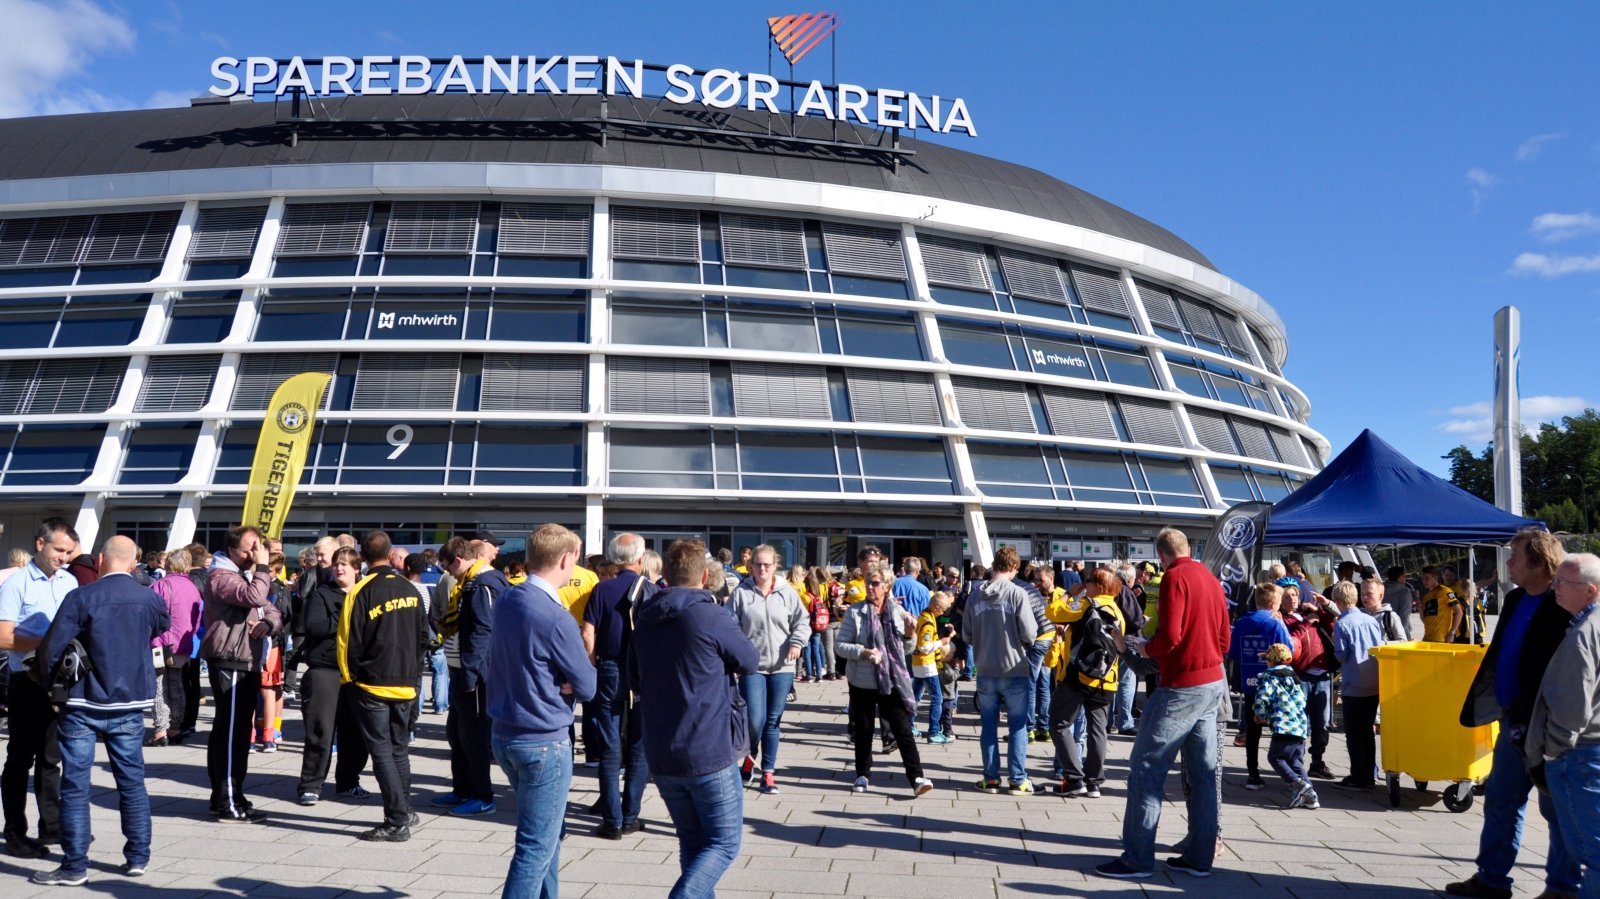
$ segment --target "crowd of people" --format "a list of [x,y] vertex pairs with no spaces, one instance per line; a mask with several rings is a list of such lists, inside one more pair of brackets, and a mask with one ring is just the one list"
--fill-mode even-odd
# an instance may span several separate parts
[[[1157,562],[1032,564],[1008,546],[967,570],[863,547],[851,569],[789,567],[771,545],[710,553],[700,541],[680,540],[659,556],[637,534],[616,534],[601,555],[583,556],[579,536],[553,523],[529,534],[524,559],[499,562],[500,538],[485,530],[455,536],[436,549],[409,553],[380,531],[318,539],[289,570],[280,544],[247,527],[231,530],[215,553],[199,545],[144,556],[128,537],[112,537],[89,559],[68,523],[50,518],[0,576],[0,648],[9,651],[9,740],[1,787],[6,852],[41,859],[61,845],[61,866],[33,876],[39,884],[79,885],[87,879],[88,793],[96,742],[103,742],[120,797],[126,876],[140,876],[149,862],[151,824],[142,753],[194,737],[205,669],[214,713],[205,748],[211,815],[224,825],[262,821],[246,789],[251,755],[278,749],[286,697],[300,707],[302,760],[294,801],[318,804],[331,768],[337,796],[363,800],[370,770],[383,815],[360,839],[403,843],[419,819],[412,800],[410,750],[422,712],[445,714],[451,789],[427,800],[442,813],[470,818],[498,810],[491,768],[502,770],[516,804],[516,838],[504,895],[554,895],[574,764],[597,768],[596,837],[613,840],[638,831],[645,785],[654,783],[678,832],[681,874],[672,896],[709,896],[740,850],[745,792],[780,793],[784,712],[798,684],[846,681],[846,737],[854,744],[854,793],[872,791],[876,755],[896,751],[912,798],[934,791],[921,748],[954,742],[963,684],[971,684],[982,767],[975,789],[1030,796],[1040,773],[1056,796],[1101,799],[1110,736],[1132,736],[1120,855],[1095,869],[1103,876],[1132,880],[1152,875],[1165,780],[1175,764],[1183,768],[1188,831],[1167,869],[1207,877],[1220,847],[1221,757],[1229,722],[1245,752],[1247,790],[1265,789],[1258,761],[1262,735],[1289,809],[1319,809],[1318,780],[1355,792],[1376,786],[1379,683],[1374,647],[1409,638],[1482,643],[1486,631],[1479,598],[1449,570],[1424,569],[1419,590],[1404,575],[1345,564],[1321,591],[1293,559],[1267,567],[1244,608],[1232,608],[1216,576],[1192,558],[1183,531],[1167,528],[1156,537]],[[1548,532],[1528,530],[1511,542],[1511,591],[1461,716],[1463,727],[1500,721],[1476,875],[1446,888],[1452,895],[1509,898],[1524,806],[1535,788],[1552,837],[1546,863],[1548,895],[1575,895],[1600,857],[1600,795],[1592,788],[1600,761],[1600,640],[1590,614],[1600,593],[1600,558],[1566,554]],[[1349,766],[1339,778],[1327,753],[1334,706],[1341,706]],[[35,837],[26,815],[30,780],[39,810]],[[1028,744],[1048,743],[1041,769]]]

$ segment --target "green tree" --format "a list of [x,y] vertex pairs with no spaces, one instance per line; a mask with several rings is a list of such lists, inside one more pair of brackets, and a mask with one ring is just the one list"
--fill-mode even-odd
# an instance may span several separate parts
[[1492,446],[1484,449],[1482,456],[1474,455],[1466,445],[1458,445],[1442,457],[1450,461],[1450,483],[1488,502],[1494,503],[1494,484],[1492,454]]
[[[1586,533],[1600,528],[1600,436],[1600,415],[1588,408],[1581,415],[1564,417],[1560,423],[1541,423],[1536,433],[1523,433],[1520,437],[1524,509],[1544,520],[1552,529]],[[1442,457],[1450,462],[1450,482],[1491,503],[1494,498],[1492,444],[1476,455],[1466,445],[1457,446]]]

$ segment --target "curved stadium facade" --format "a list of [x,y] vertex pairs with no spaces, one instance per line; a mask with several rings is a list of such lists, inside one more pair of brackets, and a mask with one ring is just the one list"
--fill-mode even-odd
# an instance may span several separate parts
[[294,119],[275,103],[206,103],[187,108],[8,120],[0,130],[0,520],[18,537],[46,513],[75,519],[87,542],[116,530],[152,548],[206,539],[237,522],[261,420],[276,384],[302,370],[334,375],[284,538],[383,525],[402,543],[429,543],[473,525],[516,531],[549,519],[578,527],[591,547],[614,530],[638,530],[656,543],[694,533],[718,545],[777,544],[788,561],[843,562],[862,541],[950,562],[1013,541],[1028,555],[1143,556],[1157,527],[1174,522],[1198,532],[1235,500],[1280,497],[1319,468],[1328,443],[1307,426],[1308,398],[1281,375],[1288,339],[1275,311],[1171,232],[1040,172],[939,145],[891,143],[878,131],[785,116],[647,103],[633,121],[613,121],[601,98],[443,96],[333,99]]

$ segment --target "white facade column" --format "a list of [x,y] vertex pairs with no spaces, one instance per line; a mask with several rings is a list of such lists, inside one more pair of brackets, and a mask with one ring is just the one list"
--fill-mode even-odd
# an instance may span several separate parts
[[186,546],[193,542],[197,526],[198,511],[203,497],[199,492],[184,492],[181,497],[179,504],[175,512],[172,525],[169,530],[165,549],[169,551]]
[[[605,426],[602,414],[606,408],[607,388],[606,354],[602,351],[589,354],[587,364],[585,409],[591,417],[585,422],[584,483],[589,488],[602,488],[608,485],[609,460]],[[610,251],[609,199],[601,196],[594,199],[590,257],[591,277],[606,281],[612,274]],[[588,301],[589,344],[595,347],[603,347],[610,344],[609,294],[605,289],[590,290]],[[585,495],[584,544],[588,553],[604,552],[604,493],[591,492]]]
[[84,495],[73,528],[79,534],[80,552],[93,555],[96,549],[105,508],[104,493],[92,490]]

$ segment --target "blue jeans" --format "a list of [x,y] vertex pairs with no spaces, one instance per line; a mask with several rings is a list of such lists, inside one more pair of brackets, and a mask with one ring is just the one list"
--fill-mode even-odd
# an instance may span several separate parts
[[1583,871],[1579,893],[1582,899],[1600,899],[1600,744],[1577,744],[1557,759],[1545,763],[1550,800],[1553,804],[1567,856],[1582,863]]
[[597,663],[596,726],[600,738],[599,799],[603,821],[615,827],[637,822],[643,793],[649,778],[642,741],[641,721],[637,710],[629,711],[624,733],[624,709],[627,700],[619,661],[602,660]]
[[1122,657],[1117,691],[1111,707],[1111,728],[1120,731],[1135,729],[1134,709],[1138,680],[1134,673],[1132,655],[1125,653]]
[[443,649],[432,651],[428,658],[429,668],[432,674],[431,691],[431,697],[434,713],[441,714],[447,711],[449,706],[449,676],[447,662]]
[[738,765],[709,774],[696,776],[655,776],[657,787],[673,821],[679,840],[681,874],[669,894],[669,899],[702,899],[714,896],[717,882],[739,855],[743,822],[743,791]]
[[929,706],[929,723],[928,734],[931,736],[942,732],[943,700],[943,691],[939,676],[935,675],[927,677],[918,677],[913,679],[913,694],[916,702],[920,705],[922,696],[925,692],[930,695]]
[[1185,861],[1206,869],[1214,862],[1220,799],[1217,780],[1218,732],[1216,721],[1219,705],[1227,693],[1227,681],[1220,679],[1210,684],[1183,688],[1160,687],[1148,696],[1142,721],[1131,753],[1127,800],[1123,828],[1123,862],[1138,871],[1154,871],[1156,833],[1161,813],[1165,780],[1181,748],[1184,754],[1183,774],[1189,790],[1187,849],[1183,855]]
[[999,780],[998,719],[1003,698],[1007,717],[1009,740],[1008,749],[1010,782],[1019,783],[1027,780],[1026,765],[1029,692],[1030,676],[994,677],[979,675],[976,679],[978,708],[980,717],[980,750],[983,766],[983,775],[986,780]]
[[813,679],[819,678],[828,672],[824,651],[824,641],[821,633],[813,632],[804,649],[803,661],[806,676]]
[[126,861],[143,866],[150,860],[151,812],[145,785],[143,751],[144,724],[142,711],[102,711],[68,708],[60,719],[58,737],[62,768],[60,800],[60,832],[63,855],[62,869],[75,873],[85,873],[91,836],[89,791],[97,739],[104,738],[110,768],[116,784],[122,829],[126,841],[122,850]]
[[509,739],[496,734],[491,741],[494,756],[507,777],[517,803],[517,821],[514,850],[501,899],[523,899],[536,896],[552,899],[559,894],[559,848],[563,827],[566,801],[572,778],[572,747],[569,740],[539,741]]
[[1328,745],[1332,703],[1331,676],[1327,675],[1308,677],[1303,675],[1300,682],[1306,697],[1306,712],[1310,726],[1309,745],[1309,753],[1313,766],[1322,762]]
[[1027,726],[1030,730],[1041,727],[1048,719],[1049,693],[1053,672],[1042,665],[1050,644],[1042,644],[1035,642],[1025,653],[1030,673],[1027,688]]
[[769,674],[740,675],[739,687],[747,705],[751,746],[749,754],[759,760],[761,770],[766,773],[775,772],[780,734],[780,723],[793,682],[793,674],[790,669]]
[[[1491,772],[1485,783],[1483,812],[1484,820],[1476,862],[1479,878],[1492,886],[1510,888],[1513,883],[1510,874],[1519,850],[1528,795],[1533,786],[1524,764],[1522,728],[1514,735],[1509,722],[1503,720],[1494,748]],[[1565,836],[1550,794],[1538,793],[1538,809],[1549,825],[1550,846],[1545,863],[1545,883],[1550,890],[1576,893],[1580,882],[1579,860],[1568,851],[1569,841]]]

